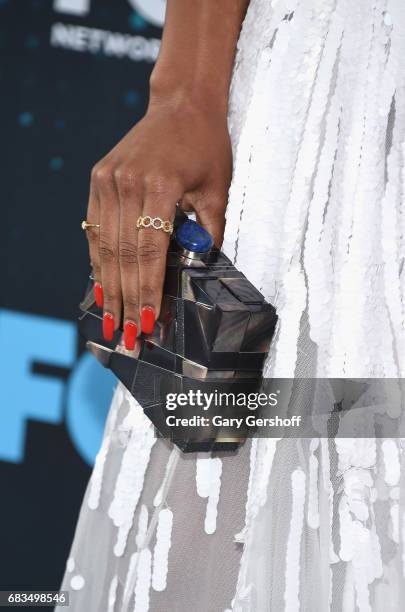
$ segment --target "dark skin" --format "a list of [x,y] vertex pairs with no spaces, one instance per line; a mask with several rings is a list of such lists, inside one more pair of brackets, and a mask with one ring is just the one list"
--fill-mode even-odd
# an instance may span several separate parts
[[[232,156],[227,124],[228,93],[237,40],[248,3],[248,0],[168,0],[161,50],[150,80],[150,102],[144,117],[92,170],[87,220],[100,225],[100,229],[91,229],[87,232],[95,282],[102,286],[98,289],[99,302],[103,298],[104,320],[110,319],[110,328],[103,326],[106,337],[119,326],[123,306],[123,324],[130,324],[135,333],[150,331],[150,323],[159,316],[169,235],[161,230],[135,228],[139,215],[158,216],[173,222],[177,202],[185,210],[195,210],[198,220],[212,235],[217,246],[222,243],[226,205],[232,170]],[[128,348],[132,348],[127,333],[128,325],[124,325],[124,336]]]

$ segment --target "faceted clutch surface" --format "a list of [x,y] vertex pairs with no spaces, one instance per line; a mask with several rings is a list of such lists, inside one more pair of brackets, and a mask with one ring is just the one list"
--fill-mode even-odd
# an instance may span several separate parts
[[[178,213],[175,222],[175,232],[170,242],[161,312],[152,335],[137,338],[135,349],[131,351],[125,350],[122,329],[117,330],[111,342],[106,342],[102,335],[102,311],[95,303],[91,281],[81,306],[79,330],[87,341],[87,346],[101,363],[112,370],[140,404],[161,435],[168,437],[184,451],[227,450],[235,449],[241,441],[217,429],[206,428],[187,431],[187,439],[179,438],[177,430],[171,431],[166,425],[166,398],[168,393],[186,393],[190,390],[251,392],[260,390],[261,371],[275,328],[277,317],[274,307],[265,301],[260,292],[235,268],[227,257],[212,245],[209,234],[193,221],[188,221],[185,215]],[[189,410],[187,406],[181,408],[181,415],[186,415]]]

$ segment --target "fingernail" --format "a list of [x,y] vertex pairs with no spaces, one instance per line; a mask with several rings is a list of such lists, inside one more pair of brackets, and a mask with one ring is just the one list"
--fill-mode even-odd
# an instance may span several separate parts
[[141,329],[143,333],[148,334],[154,333],[153,332],[155,321],[155,313],[153,308],[149,306],[143,306],[141,313]]
[[137,325],[132,321],[126,321],[124,327],[124,338],[125,346],[127,350],[134,350],[137,333]]
[[107,341],[111,341],[113,337],[114,333],[114,318],[112,314],[107,312],[105,312],[103,316],[103,335],[105,340]]
[[96,282],[93,289],[95,300],[98,307],[102,308],[103,306],[103,289],[100,283]]

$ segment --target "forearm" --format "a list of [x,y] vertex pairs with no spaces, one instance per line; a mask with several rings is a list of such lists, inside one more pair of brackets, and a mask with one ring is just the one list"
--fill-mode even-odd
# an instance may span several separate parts
[[151,77],[151,90],[150,105],[157,104],[169,100],[175,103],[215,107],[218,112],[226,113],[227,109],[229,87],[238,36],[249,0],[168,0],[165,26],[159,56]]

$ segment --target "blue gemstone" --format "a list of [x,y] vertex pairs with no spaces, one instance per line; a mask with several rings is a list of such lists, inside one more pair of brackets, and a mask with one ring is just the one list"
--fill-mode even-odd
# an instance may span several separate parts
[[209,251],[213,245],[213,240],[210,234],[202,227],[194,221],[188,220],[181,225],[176,231],[176,241],[180,246],[189,251],[200,253],[204,253]]

